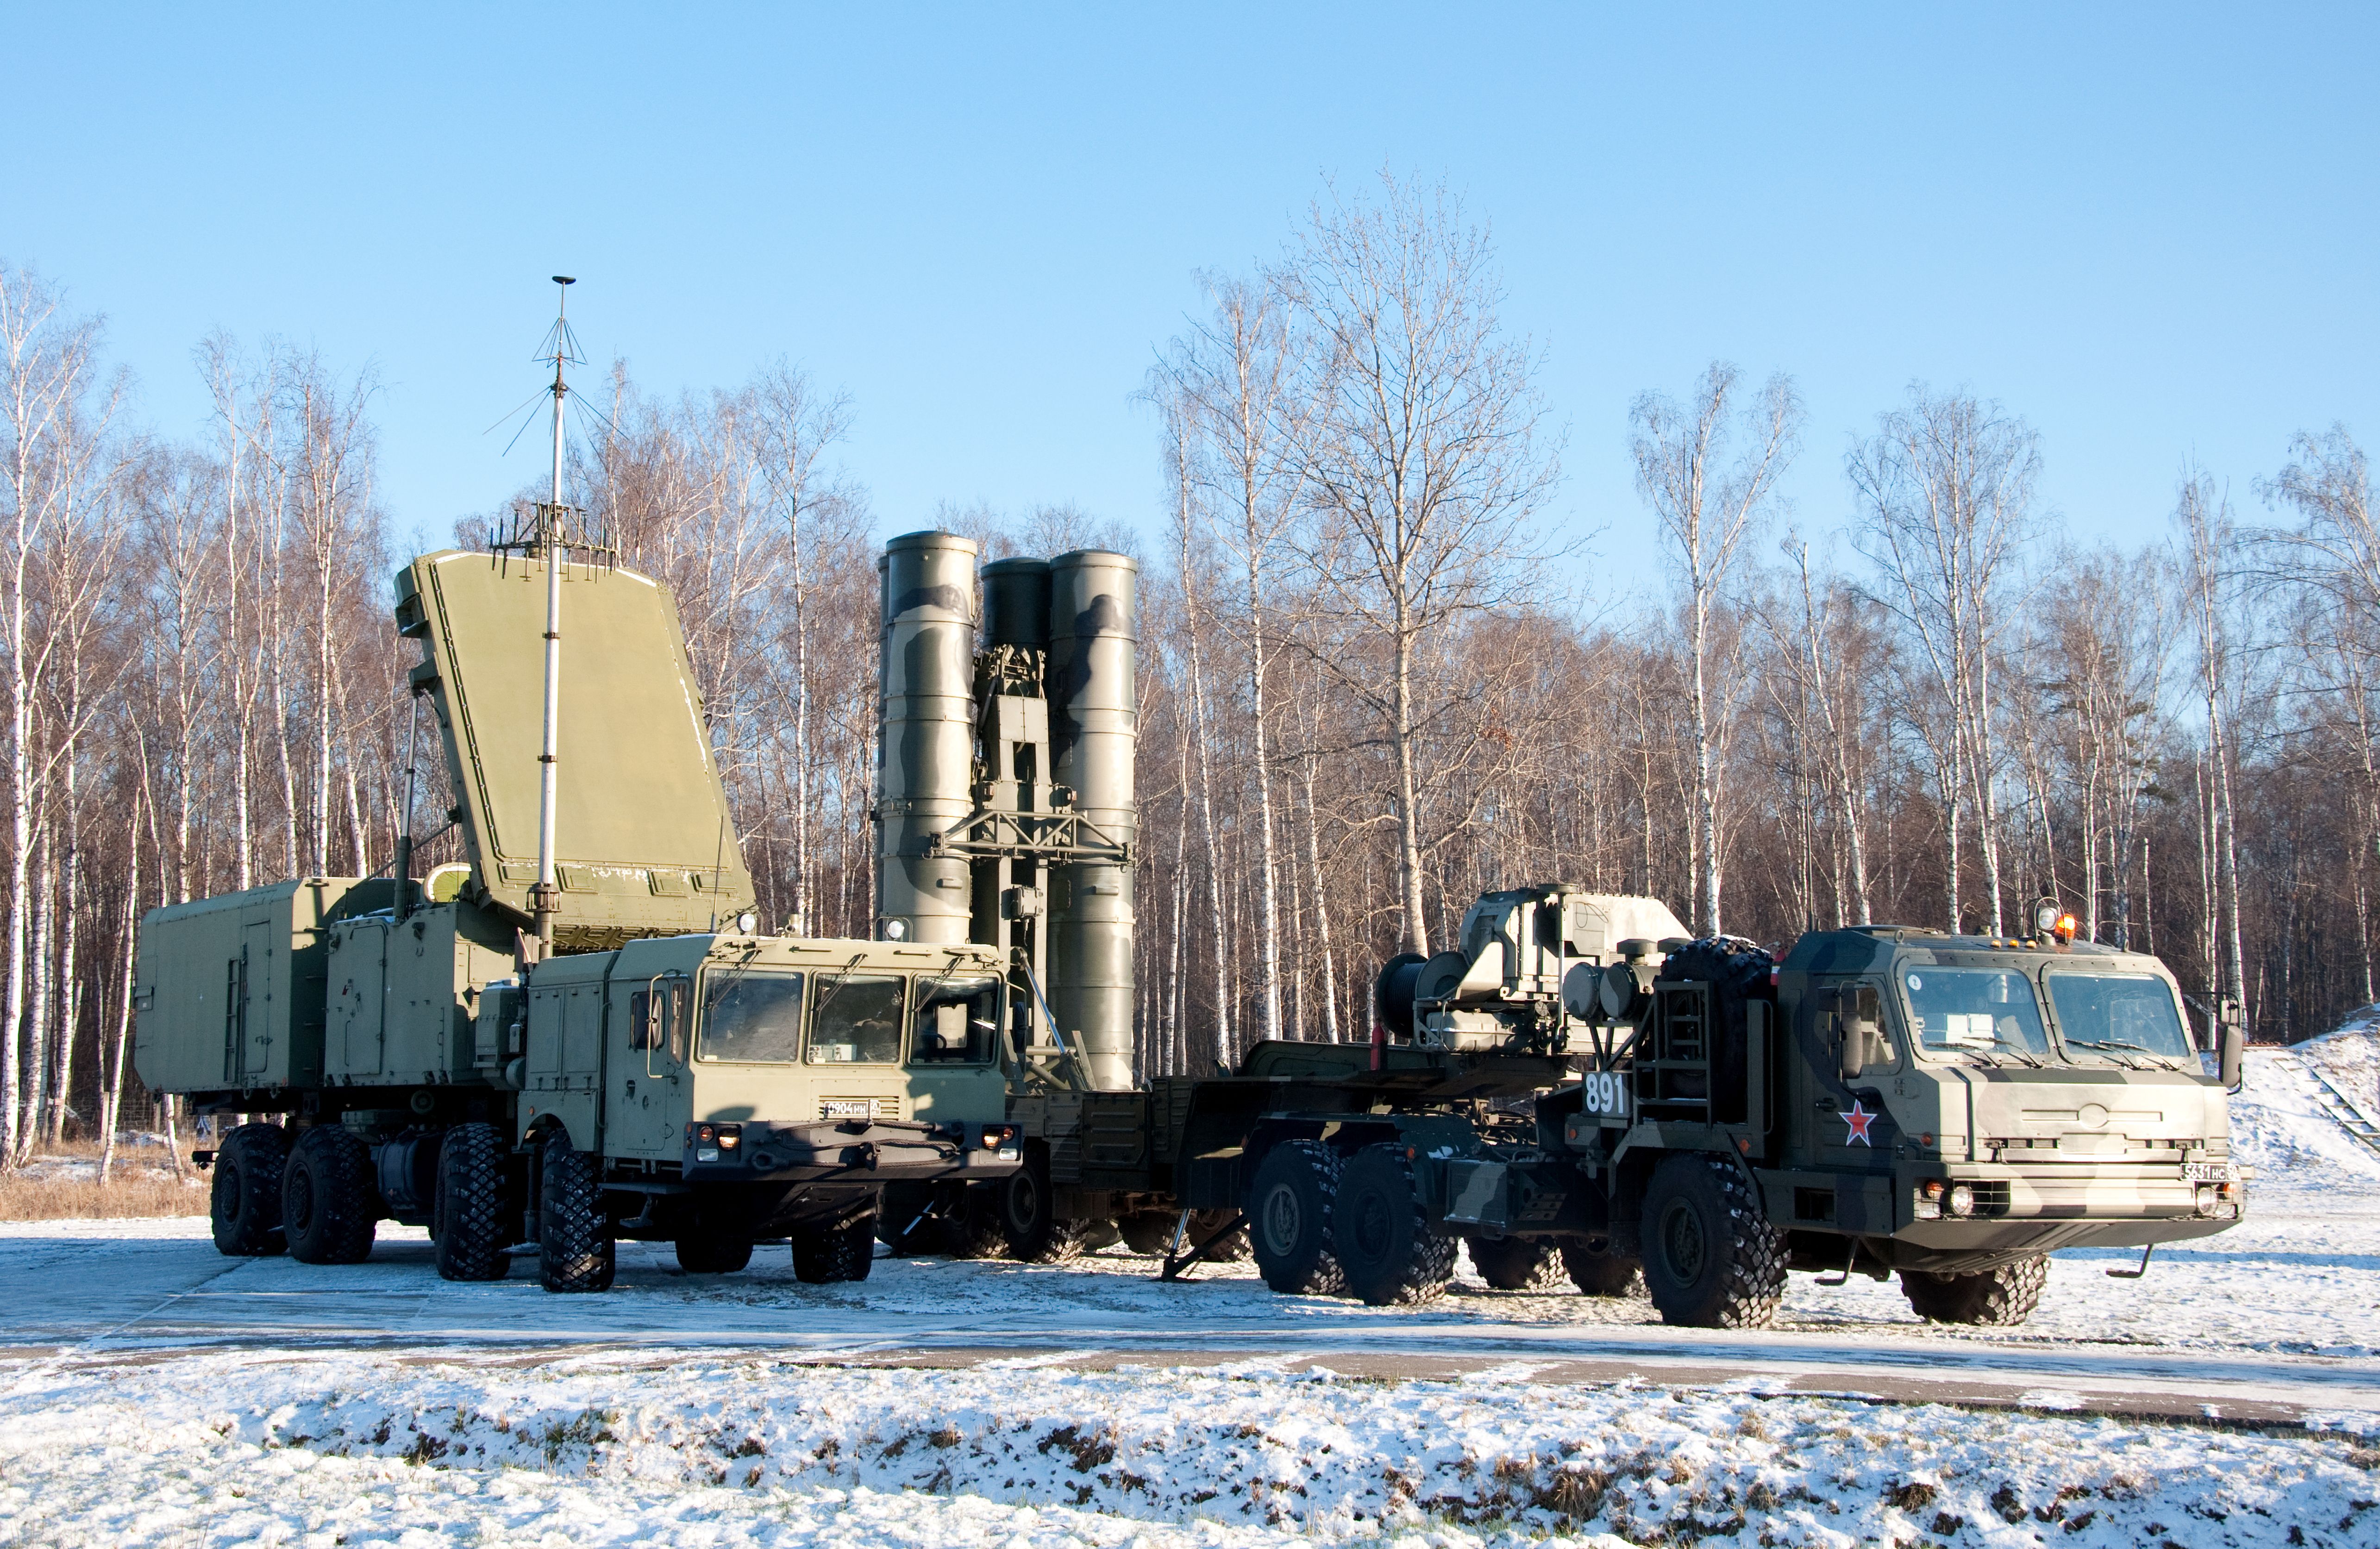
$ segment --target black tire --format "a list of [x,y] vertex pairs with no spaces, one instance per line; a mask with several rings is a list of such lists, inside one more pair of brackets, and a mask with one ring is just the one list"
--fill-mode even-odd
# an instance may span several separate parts
[[1643,1270],[1648,1294],[1666,1323],[1686,1326],[1738,1328],[1768,1326],[1781,1299],[1785,1278],[1783,1240],[1765,1218],[1750,1184],[1733,1165],[1718,1156],[1682,1153],[1666,1158],[1656,1170],[1646,1191],[1642,1220]]
[[354,1264],[368,1259],[373,1243],[379,1204],[370,1146],[342,1124],[331,1123],[304,1129],[292,1146],[283,1174],[281,1214],[289,1254],[299,1262],[313,1264]]
[[2046,1287],[2049,1265],[2046,1255],[2033,1254],[1986,1271],[1959,1275],[1943,1275],[1908,1269],[1899,1272],[1903,1290],[1913,1310],[1929,1322],[1971,1325],[2012,1326],[2022,1323],[2034,1310]]
[[969,1186],[962,1204],[950,1224],[948,1250],[955,1259],[986,1260],[1001,1256],[1007,1246],[996,1195],[1002,1184]]
[[1244,1223],[1221,1238],[1217,1238],[1239,1213],[1220,1208],[1193,1211],[1184,1247],[1209,1244],[1205,1262],[1222,1263],[1245,1262],[1253,1255],[1250,1240]]
[[1145,1211],[1120,1217],[1116,1224],[1124,1245],[1133,1253],[1143,1256],[1164,1256],[1170,1249],[1179,1222],[1178,1214],[1154,1211]]
[[282,1185],[288,1147],[285,1131],[276,1124],[254,1123],[236,1127],[224,1138],[214,1162],[209,1206],[213,1239],[221,1255],[235,1257],[262,1257],[281,1254],[286,1250],[282,1219]]
[[1432,1235],[1428,1228],[1402,1143],[1380,1143],[1363,1148],[1343,1168],[1332,1211],[1331,1243],[1348,1291],[1369,1305],[1416,1305],[1438,1298],[1451,1276],[1458,1246],[1454,1238]]
[[1657,977],[1666,981],[1707,981],[1711,985],[1714,1029],[1709,1055],[1717,1120],[1722,1123],[1742,1123],[1747,1074],[1746,1004],[1755,999],[1773,1001],[1776,994],[1769,980],[1776,962],[1768,952],[1742,938],[1722,936],[1697,940],[1666,957]]
[[549,1292],[570,1294],[602,1292],[613,1285],[616,1268],[616,1248],[602,1201],[599,1158],[572,1147],[567,1139],[556,1133],[542,1145],[539,1265],[540,1285]]
[[876,1234],[876,1216],[871,1213],[839,1223],[812,1224],[796,1229],[792,1237],[792,1260],[797,1280],[807,1284],[853,1283],[866,1280],[872,1265]]
[[437,1270],[443,1279],[459,1282],[486,1282],[504,1279],[511,1262],[507,1252],[514,1216],[505,1201],[505,1170],[508,1149],[504,1136],[492,1126],[478,1123],[455,1126],[444,1132],[439,1153],[435,1202]]
[[1490,1287],[1507,1291],[1543,1293],[1555,1291],[1566,1284],[1563,1263],[1555,1244],[1543,1239],[1522,1239],[1507,1238],[1494,1240],[1468,1239],[1467,1244],[1473,1264]]
[[674,1249],[682,1270],[687,1274],[714,1275],[737,1273],[747,1267],[755,1248],[750,1238],[699,1230],[676,1238]]
[[1636,1259],[1590,1248],[1583,1243],[1565,1244],[1561,1256],[1564,1270],[1582,1294],[1592,1297],[1620,1299],[1645,1295],[1645,1290],[1641,1262]]
[[890,1185],[882,1193],[878,1216],[877,1235],[895,1258],[947,1253],[951,1228],[933,1185]]
[[1055,1214],[1055,1192],[1050,1181],[1047,1149],[1038,1142],[1029,1144],[1019,1169],[994,1187],[999,1190],[999,1218],[1008,1257],[1017,1262],[1049,1263],[1073,1261],[1085,1251],[1094,1223],[1087,1220],[1059,1220]]
[[1251,1227],[1247,1233],[1259,1271],[1269,1288],[1282,1295],[1338,1295],[1345,1290],[1345,1278],[1331,1248],[1332,1217],[1343,1165],[1339,1154],[1319,1141],[1300,1140],[1277,1145],[1259,1165],[1245,1211]]

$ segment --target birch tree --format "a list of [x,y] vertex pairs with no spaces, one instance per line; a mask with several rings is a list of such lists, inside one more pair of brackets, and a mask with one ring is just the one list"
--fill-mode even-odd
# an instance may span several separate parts
[[1443,709],[1415,677],[1426,652],[1461,620],[1517,604],[1531,593],[1536,535],[1530,526],[1557,480],[1556,457],[1540,438],[1536,359],[1527,345],[1504,334],[1497,315],[1502,298],[1488,236],[1446,190],[1383,177],[1378,203],[1317,202],[1283,281],[1316,344],[1298,387],[1311,407],[1293,451],[1311,508],[1302,549],[1326,605],[1357,627],[1376,649],[1332,665],[1375,720],[1391,758],[1398,884],[1405,949],[1427,953],[1431,935],[1426,912],[1419,742]]
[[1684,590],[1681,611],[1686,636],[1688,705],[1693,739],[1694,833],[1700,859],[1697,911],[1706,935],[1721,936],[1724,863],[1722,818],[1724,741],[1743,697],[1743,687],[1729,670],[1713,706],[1714,617],[1739,552],[1794,451],[1803,409],[1789,379],[1776,375],[1747,402],[1738,392],[1740,374],[1734,366],[1714,360],[1684,403],[1656,393],[1642,394],[1632,408],[1632,449],[1639,494],[1656,513]]
[[[1881,415],[1877,434],[1855,446],[1846,466],[1863,517],[1853,542],[1881,573],[1877,597],[1895,615],[1927,676],[1945,724],[1927,730],[1942,800],[1949,862],[1944,909],[1949,931],[1965,931],[1959,861],[1962,821],[1972,812],[1985,896],[1981,916],[1985,933],[2001,934],[2003,901],[1998,812],[1993,662],[2005,627],[2004,610],[2017,553],[2028,535],[2040,462],[2036,433],[2020,421],[1966,393],[1937,395],[1912,385],[1907,407]],[[1912,698],[1920,714],[1926,714],[1924,698]]]

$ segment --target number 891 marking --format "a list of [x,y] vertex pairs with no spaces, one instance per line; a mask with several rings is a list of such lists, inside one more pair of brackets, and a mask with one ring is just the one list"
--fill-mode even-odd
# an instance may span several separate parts
[[1587,1072],[1582,1079],[1584,1109],[1591,1113],[1617,1115],[1626,1112],[1629,1095],[1625,1075],[1620,1071]]

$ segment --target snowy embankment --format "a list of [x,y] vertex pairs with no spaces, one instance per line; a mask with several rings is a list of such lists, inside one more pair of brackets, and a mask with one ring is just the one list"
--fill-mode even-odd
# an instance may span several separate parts
[[29,1543],[928,1544],[1224,1545],[1387,1540],[1444,1545],[1502,1542],[1876,1543],[1929,1538],[1977,1543],[2370,1544],[2380,1532],[2380,1456],[2371,1436],[2281,1437],[2088,1419],[1625,1384],[1585,1389],[1533,1384],[1520,1368],[1458,1382],[1378,1383],[1261,1368],[1085,1372],[999,1362],[962,1372],[816,1369],[649,1350],[535,1366],[367,1356],[189,1357],[156,1364],[33,1370],[17,1382],[0,1428],[0,1541]]

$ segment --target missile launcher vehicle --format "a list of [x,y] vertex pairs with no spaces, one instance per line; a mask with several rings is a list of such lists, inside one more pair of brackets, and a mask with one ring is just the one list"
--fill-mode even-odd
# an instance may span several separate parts
[[1689,941],[1658,902],[1542,886],[1485,895],[1465,915],[1458,951],[1392,960],[1376,985],[1380,1062],[1306,1085],[1252,1126],[1225,1186],[1193,1176],[1191,1205],[1238,1190],[1260,1268],[1277,1290],[1347,1292],[1377,1305],[1429,1299],[1451,1276],[1458,1239],[1491,1285],[1521,1289],[1571,1279],[1588,1294],[1623,1294],[1640,1280],[1667,1322],[1705,1326],[1760,1326],[1775,1313],[1789,1269],[1899,1277],[1915,1311],[1936,1322],[2014,1324],[2033,1310],[2058,1247],[2139,1247],[2212,1235],[2241,1218],[2248,1176],[2229,1153],[2226,1089],[2238,1085],[2240,1037],[2236,1017],[2213,1029],[2221,1074],[2205,1074],[2173,977],[2156,958],[2071,940],[2072,921],[2046,907],[2034,936],[1984,938],[1888,926],[1808,933],[1780,960],[1739,939]]
[[759,1240],[788,1240],[803,1279],[857,1279],[867,1274],[878,1206],[888,1183],[1003,1177],[1017,1162],[993,1041],[1008,1016],[1005,963],[967,942],[840,941],[760,936],[674,604],[660,583],[617,566],[568,564],[562,579],[575,643],[561,730],[552,956],[528,948],[538,875],[540,679],[547,573],[539,560],[451,550],[415,560],[397,578],[397,624],[423,647],[412,690],[429,701],[445,753],[466,860],[413,881],[409,834],[391,878],[306,878],[154,910],[144,920],[136,970],[136,1067],[151,1088],[188,1097],[197,1112],[249,1116],[212,1154],[214,1238],[222,1251],[344,1263],[367,1257],[380,1218],[431,1228],[441,1273],[456,1279],[500,1278],[513,1251],[533,1245],[549,1289],[598,1290],[610,1283],[616,1238],[672,1240],[689,1272],[740,1269]]
[[[2222,1077],[2203,1074],[2172,977],[2155,958],[2080,943],[2054,908],[2031,936],[1983,939],[1885,926],[1808,933],[1779,960],[1741,940],[1694,941],[1660,901],[1551,885],[1486,894],[1465,915],[1458,951],[1391,960],[1378,979],[1371,1046],[1263,1042],[1231,1073],[1133,1082],[1131,1008],[1135,575],[1128,558],[1098,553],[999,561],[975,572],[975,545],[946,532],[895,539],[883,562],[886,633],[880,933],[896,940],[974,941],[1011,965],[1013,1018],[1002,1052],[1022,1165],[990,1189],[896,1189],[884,1223],[896,1250],[1000,1240],[1018,1259],[1060,1260],[1114,1234],[1168,1258],[1166,1271],[1249,1249],[1277,1290],[1350,1293],[1378,1303],[1427,1299],[1450,1275],[1460,1241],[1490,1283],[1514,1288],[1568,1278],[1597,1294],[1645,1285],[1670,1322],[1738,1325],[1767,1321],[1791,1268],[1900,1276],[1916,1311],[1945,1321],[2021,1321],[2042,1289],[2046,1251],[2063,1246],[2142,1247],[2217,1232],[2240,1218],[2246,1177],[2229,1155],[2225,1088],[2237,1085],[2240,1028],[2221,1021]],[[980,640],[966,603],[981,588]]]

